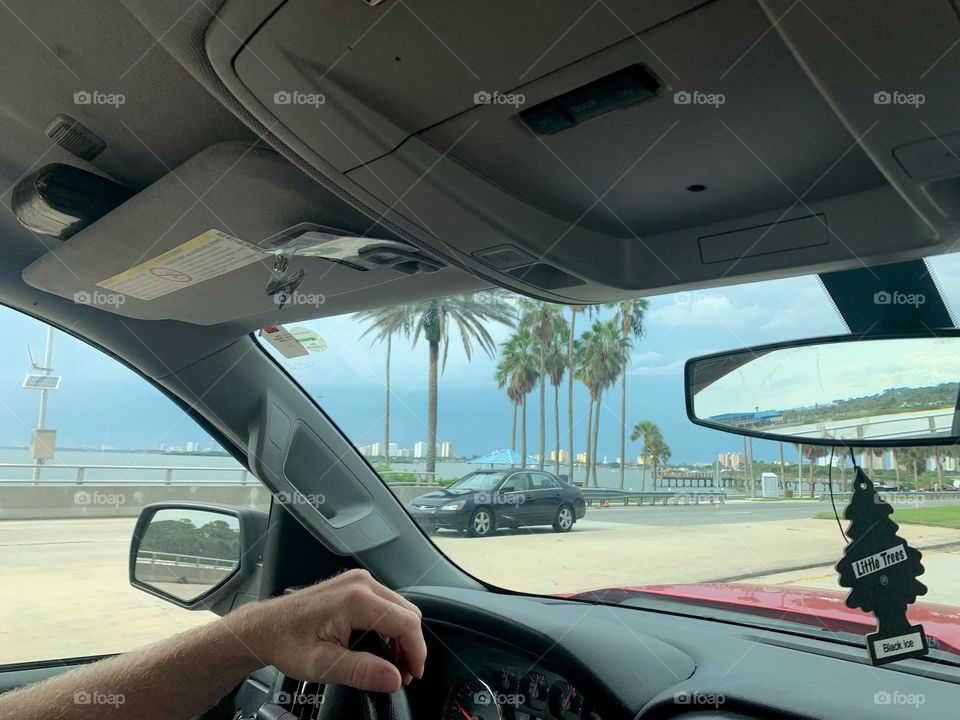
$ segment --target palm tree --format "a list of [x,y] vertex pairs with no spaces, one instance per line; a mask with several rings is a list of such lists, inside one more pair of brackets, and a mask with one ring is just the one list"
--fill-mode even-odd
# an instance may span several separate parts
[[[632,349],[634,338],[640,339],[645,331],[645,315],[650,303],[644,298],[635,298],[606,306],[617,310],[622,337],[626,342],[627,354]],[[626,388],[627,372],[629,368],[629,353],[627,355],[621,373],[621,409],[619,487],[623,489],[626,458],[625,452],[626,428]]]
[[797,444],[796,446],[800,452],[803,458],[808,459],[809,469],[810,497],[813,498],[815,495],[815,476],[814,478],[815,463],[818,458],[826,456],[829,452],[827,448],[822,446]]
[[[567,340],[568,399],[567,415],[568,427],[568,444],[569,448],[568,465],[568,479],[573,483],[575,457],[573,435],[574,418],[573,401],[574,396],[575,362],[575,334],[576,318],[578,313],[585,312],[592,316],[593,306],[569,306],[571,315]],[[588,427],[587,436],[589,445],[589,411],[588,414]],[[588,479],[585,478],[585,485]]]
[[598,484],[596,471],[601,403],[603,392],[614,384],[626,360],[627,354],[626,340],[622,337],[616,318],[606,321],[596,320],[588,331],[578,340],[577,377],[587,388],[590,394],[590,411],[588,415],[588,446],[587,459],[594,486]]
[[[554,390],[554,428],[555,438],[554,461],[556,475],[560,475],[560,451],[561,445],[559,407],[559,388],[567,368],[567,356],[563,349],[568,343],[569,327],[565,319],[558,315],[555,325],[555,335],[549,346],[546,362],[546,371]],[[567,477],[572,479],[572,474]]]
[[426,473],[435,473],[438,400],[438,376],[446,363],[451,339],[450,330],[451,323],[456,327],[467,359],[471,360],[474,343],[489,356],[494,356],[496,344],[485,324],[491,322],[512,326],[516,316],[516,309],[502,294],[486,292],[481,296],[470,294],[458,294],[442,298],[423,300],[408,304],[385,307],[368,313],[370,320],[381,334],[397,333],[406,327],[412,335],[412,347],[416,346],[422,336],[428,346],[428,371],[427,446]]
[[376,344],[386,342],[385,375],[385,401],[384,424],[384,464],[387,469],[390,463],[389,446],[390,411],[391,391],[390,372],[392,349],[392,341],[394,334],[409,335],[410,328],[409,323],[403,324],[397,328],[388,331],[378,327],[374,313],[368,311],[358,314],[357,319],[363,322],[371,322],[370,327],[360,336],[363,337],[376,330],[372,344]]
[[671,458],[671,452],[658,425],[650,420],[641,420],[635,424],[630,436],[630,441],[642,440],[642,455],[645,461],[650,460],[652,467],[652,476],[653,490],[656,490],[657,482],[657,470],[660,464],[665,464]]
[[539,453],[538,468],[544,469],[546,449],[545,387],[548,376],[546,368],[547,355],[551,352],[551,345],[556,337],[557,321],[561,318],[559,306],[539,301],[521,299],[520,304],[521,314],[518,326],[529,331],[536,343],[536,349],[539,362],[538,370],[539,384]]
[[529,331],[521,329],[500,345],[500,360],[497,365],[495,375],[500,389],[506,387],[508,396],[513,404],[514,410],[513,416],[512,449],[516,449],[516,423],[517,409],[521,410],[521,446],[522,466],[526,466],[527,451],[526,446],[526,397],[536,385],[539,379],[534,350],[535,343]]

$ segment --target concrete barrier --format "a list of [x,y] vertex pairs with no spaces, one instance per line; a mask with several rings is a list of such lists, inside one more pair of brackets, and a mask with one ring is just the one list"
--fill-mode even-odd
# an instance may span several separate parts
[[[37,485],[0,483],[0,520],[31,520],[48,519],[137,517],[146,504],[163,501],[194,501],[236,505],[266,511],[270,509],[270,495],[268,489],[258,483],[242,484],[185,483],[181,484],[90,484],[54,483]],[[433,486],[388,486],[404,506],[414,498],[438,488]]]
[[137,517],[146,504],[163,501],[196,501],[236,505],[267,511],[270,504],[270,492],[259,483],[227,485],[197,483],[193,484],[155,485],[141,484],[82,484],[0,485],[0,520],[64,519],[69,518]]

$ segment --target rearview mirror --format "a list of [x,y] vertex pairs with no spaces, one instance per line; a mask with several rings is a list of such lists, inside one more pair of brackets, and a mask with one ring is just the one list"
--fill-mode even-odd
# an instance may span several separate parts
[[131,543],[129,575],[133,586],[188,609],[212,609],[226,600],[231,604],[237,591],[254,572],[266,523],[267,514],[243,508],[195,503],[158,503],[144,507],[138,520]]
[[695,424],[748,436],[808,445],[879,447],[950,444],[960,439],[960,415],[957,404],[960,375],[960,331],[951,330],[932,335],[840,336],[762,346],[695,358],[685,364],[687,414]]

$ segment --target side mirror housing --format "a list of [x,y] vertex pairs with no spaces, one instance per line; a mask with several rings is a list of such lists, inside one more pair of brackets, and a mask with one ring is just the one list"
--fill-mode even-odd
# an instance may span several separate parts
[[129,563],[129,579],[132,586],[181,607],[192,610],[210,610],[222,615],[246,601],[258,599],[259,570],[268,519],[267,513],[234,506],[187,502],[162,502],[144,506],[137,521],[130,546]]

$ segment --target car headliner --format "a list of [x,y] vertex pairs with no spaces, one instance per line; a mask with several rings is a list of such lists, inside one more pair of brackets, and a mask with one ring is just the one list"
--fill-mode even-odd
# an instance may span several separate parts
[[[214,11],[229,17],[232,3],[199,4],[178,0],[160,5],[133,0],[67,4],[21,0],[10,3],[6,11],[17,19],[0,27],[0,58],[4,60],[5,82],[0,92],[0,131],[5,140],[0,152],[0,173],[8,206],[13,185],[27,173],[49,162],[65,162],[109,175],[140,192],[159,180],[178,182],[177,168],[218,143],[262,139],[316,183],[328,202],[329,223],[335,226],[351,213],[369,214],[370,207],[338,186],[347,184],[319,169],[225,92],[203,45],[213,40]],[[325,308],[284,308],[201,326],[178,318],[142,320],[75,304],[67,293],[55,294],[24,283],[23,270],[45,255],[50,273],[71,271],[60,258],[65,247],[61,242],[26,232],[7,211],[0,221],[5,253],[0,272],[0,300],[107,348],[149,376],[171,375],[264,325],[350,311],[500,284],[549,299],[549,294],[467,261],[451,245],[456,239],[437,240],[384,220],[384,228],[445,260],[450,266],[440,273],[371,284],[361,278]],[[813,211],[831,195],[892,187],[907,200],[895,229],[914,228],[898,252],[856,253],[841,262],[816,260],[816,249],[803,252],[796,262],[778,267],[756,264],[744,275],[717,266],[712,277],[701,268],[689,279],[678,276],[643,294],[683,288],[713,286],[819,270],[843,269],[946,251],[954,234],[953,218],[939,216],[917,202],[916,188],[905,187],[903,174],[894,176],[878,149],[825,85],[837,79],[815,74],[802,91],[818,127],[814,142],[799,152],[813,153],[836,131],[850,133],[851,143],[836,135],[837,147],[844,146],[843,170],[831,192],[822,185],[807,198]],[[106,140],[107,150],[90,166],[51,142],[43,128],[60,111],[75,114]],[[771,190],[780,179],[767,177],[752,196],[710,211],[697,221],[720,219],[724,213],[751,217],[771,204]],[[81,89],[121,88],[127,100],[118,107],[81,107],[70,101],[74,92]],[[649,228],[656,231],[679,230],[693,221],[686,193]],[[772,49],[785,79],[813,71],[799,42],[788,47],[797,57],[797,65],[778,47]],[[816,1],[817,9],[855,40],[856,21]],[[168,232],[162,207],[141,217],[148,236]],[[871,35],[879,51],[901,55],[908,50],[895,39]],[[721,12],[742,9],[732,0],[714,3],[688,3],[698,11]],[[910,31],[938,37],[938,16],[916,20]],[[926,108],[928,124],[955,115],[948,103]],[[792,16],[775,27],[789,42],[802,27]],[[593,283],[599,296],[624,297],[637,291]],[[904,138],[890,129],[904,124],[902,116],[885,122],[884,139],[893,145]],[[891,196],[883,195],[879,201],[849,207],[883,214]],[[513,33],[533,32],[535,18],[520,14]],[[257,196],[257,182],[247,182],[246,195],[234,199],[240,205]],[[237,297],[262,292],[262,287],[236,287]],[[211,187],[191,188],[200,206]],[[930,77],[948,71],[955,59],[949,56]],[[780,12],[778,1],[761,3],[768,14]],[[581,12],[571,3],[560,3],[555,12]],[[683,183],[690,175],[683,176],[659,178],[666,184]],[[582,249],[583,262],[592,261],[593,248]],[[738,161],[729,172],[747,172],[746,165]],[[107,31],[124,42],[103,42]],[[700,262],[676,265],[681,274]],[[775,133],[785,127],[757,128],[757,132]],[[750,23],[768,23],[751,11]],[[236,297],[225,296],[224,305],[236,304]],[[590,220],[595,230],[607,221]],[[96,223],[84,233],[96,235]],[[442,131],[432,140],[442,144]]]

